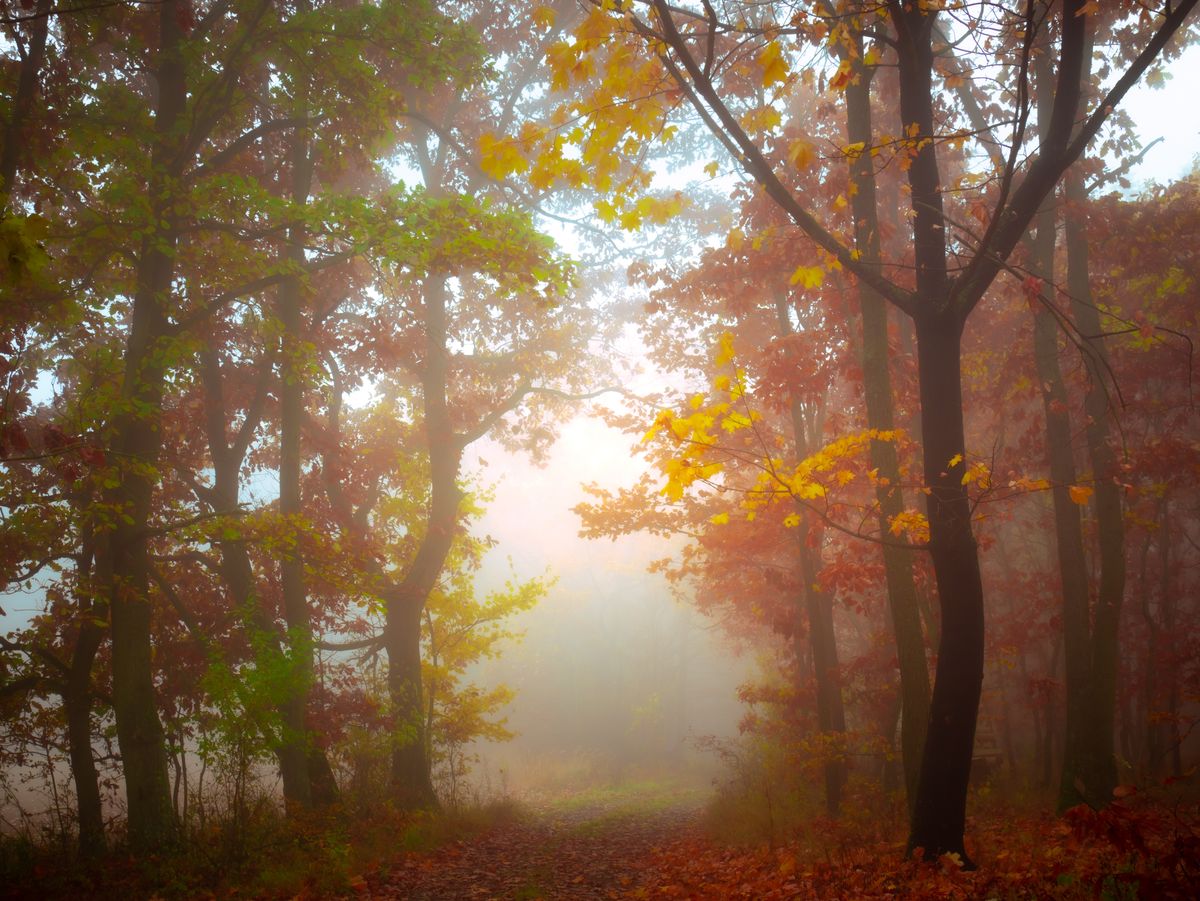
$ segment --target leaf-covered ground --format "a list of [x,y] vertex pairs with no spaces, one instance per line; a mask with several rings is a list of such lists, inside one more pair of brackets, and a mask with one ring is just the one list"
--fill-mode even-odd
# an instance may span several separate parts
[[373,899],[407,899],[411,901],[469,901],[473,899],[561,899],[575,901],[629,897],[655,876],[653,862],[680,841],[701,841],[701,796],[689,792],[664,794],[652,790],[640,799],[635,792],[592,792],[570,798],[530,805],[522,815],[482,833],[427,852],[406,855],[378,873],[368,875],[358,887],[361,894]]
[[403,855],[390,866],[355,882],[359,897],[416,901],[640,899],[905,899],[1190,899],[1200,898],[1200,842],[1197,838],[1195,810],[1140,802],[1119,803],[1104,813],[1077,809],[1064,819],[993,809],[972,821],[970,850],[981,867],[964,873],[953,859],[931,862],[904,859],[903,836],[871,817],[857,817],[838,823],[815,821],[805,838],[770,846],[731,846],[713,838],[696,795],[650,796],[644,805],[625,794],[532,806],[521,817],[431,851]]
[[[1102,813],[1079,807],[1060,819],[1049,813],[1044,799],[1027,799],[1017,806],[999,792],[973,798],[966,848],[980,869],[964,873],[953,860],[905,860],[903,804],[867,792],[852,798],[837,823],[811,813],[786,820],[777,804],[767,811],[715,802],[710,792],[659,782],[647,782],[414,818],[380,814],[336,817],[304,823],[269,822],[242,835],[235,849],[198,841],[178,855],[155,859],[111,857],[84,871],[45,859],[20,881],[0,881],[0,899],[181,899],[303,901],[350,898],[363,901],[580,901],[693,899],[697,901],[815,899],[968,899],[1081,901],[1085,899],[1191,901],[1200,898],[1200,808],[1191,792],[1126,795]],[[769,821],[776,842],[754,836]]]

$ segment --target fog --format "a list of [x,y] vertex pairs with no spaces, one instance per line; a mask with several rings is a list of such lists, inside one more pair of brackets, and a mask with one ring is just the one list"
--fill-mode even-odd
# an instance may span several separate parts
[[712,623],[688,604],[687,593],[646,567],[677,549],[670,541],[639,533],[610,541],[580,538],[578,517],[571,508],[586,499],[581,484],[593,481],[609,489],[634,481],[642,463],[631,454],[632,439],[584,412],[565,425],[545,467],[495,447],[481,449],[481,481],[493,484],[495,495],[476,529],[496,540],[476,583],[482,591],[515,575],[525,578],[548,572],[556,581],[541,604],[513,621],[524,637],[471,669],[471,679],[482,687],[504,683],[518,692],[504,714],[515,738],[505,743],[476,743],[477,779],[523,794],[669,773],[689,778],[706,777],[714,761],[696,746],[707,738],[733,738],[743,711],[735,690],[754,668],[753,661],[737,651]]

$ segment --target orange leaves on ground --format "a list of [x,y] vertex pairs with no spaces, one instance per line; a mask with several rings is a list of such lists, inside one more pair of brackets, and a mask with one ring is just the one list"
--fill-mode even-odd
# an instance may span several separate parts
[[966,872],[952,854],[933,862],[904,858],[904,837],[864,833],[861,824],[825,822],[808,837],[775,849],[732,849],[698,837],[677,840],[658,849],[645,868],[646,878],[628,897],[643,899],[827,899],[935,899],[1032,898],[1071,901],[1103,897],[1193,898],[1200,889],[1200,874],[1194,865],[1200,848],[1195,805],[1185,812],[1118,802],[1102,812],[1083,807],[1069,810],[1064,820],[1006,810],[982,814],[969,827],[968,850],[980,869]]

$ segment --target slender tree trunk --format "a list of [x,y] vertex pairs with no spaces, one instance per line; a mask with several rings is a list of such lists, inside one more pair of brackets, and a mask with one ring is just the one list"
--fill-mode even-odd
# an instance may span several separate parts
[[[1094,612],[1090,666],[1090,693],[1084,740],[1085,754],[1077,768],[1078,780],[1086,787],[1078,799],[1108,804],[1117,781],[1114,743],[1119,626],[1126,581],[1125,534],[1120,483],[1120,464],[1111,444],[1109,403],[1104,384],[1107,359],[1099,313],[1091,299],[1086,225],[1087,195],[1078,166],[1068,172],[1066,181],[1067,217],[1065,231],[1068,267],[1067,281],[1075,322],[1084,342],[1088,384],[1084,400],[1086,423],[1084,431],[1094,482],[1093,511],[1096,518],[1099,541],[1099,584]],[[1060,803],[1071,801],[1065,796]]]
[[1165,670],[1167,719],[1164,725],[1164,738],[1170,758],[1170,774],[1177,779],[1183,777],[1182,752],[1181,748],[1183,739],[1180,726],[1180,711],[1179,660],[1175,598],[1171,588],[1171,537],[1169,515],[1169,495],[1164,493],[1160,507],[1160,526],[1158,532],[1161,541],[1160,566],[1160,602],[1162,614],[1163,631],[1168,637],[1162,658]]
[[[312,743],[308,725],[308,701],[313,675],[312,626],[305,581],[303,556],[298,539],[280,558],[280,576],[292,676],[288,692],[280,706],[284,729],[279,754],[285,802],[301,808],[312,807],[314,800],[308,769],[308,754]],[[292,528],[299,531],[303,515],[301,488],[302,434],[306,386],[303,284],[298,276],[284,281],[279,293],[279,308],[283,334],[283,356],[281,368],[280,415],[279,511]],[[294,203],[304,205],[311,191],[314,164],[307,129],[294,130],[289,153],[291,169],[290,195]],[[297,224],[291,228],[285,253],[290,262],[304,264],[304,228]]]
[[[832,738],[837,744],[836,748],[827,749],[827,753],[832,752],[824,765],[827,814],[832,818],[838,817],[846,778],[846,764],[844,756],[845,714],[833,617],[833,597],[818,587],[818,563],[816,551],[807,545],[807,534],[798,534],[799,546],[800,573],[804,583],[804,598],[810,625],[809,630],[817,692],[818,725],[823,735]],[[802,516],[800,528],[807,533],[808,517]]]
[[154,850],[173,843],[178,835],[171,800],[163,729],[157,713],[152,658],[148,551],[145,538],[157,476],[155,470],[161,451],[160,423],[165,374],[164,351],[168,339],[165,309],[171,297],[178,233],[174,224],[169,184],[179,162],[174,155],[178,123],[187,102],[179,24],[179,0],[164,0],[160,7],[154,147],[151,154],[150,221],[140,249],[125,362],[121,413],[115,425],[112,447],[124,465],[119,484],[107,493],[106,501],[124,513],[100,549],[97,571],[106,590],[111,621],[113,702],[126,787],[129,841],[136,851]]
[[[214,350],[206,349],[201,354],[201,375],[204,383],[208,440],[214,473],[213,486],[207,497],[214,512],[229,516],[238,513],[240,471],[253,435],[261,419],[268,369],[266,360],[256,393],[233,440],[227,434],[228,412],[226,408],[219,358]],[[265,641],[271,653],[282,655],[288,652],[273,617],[256,590],[254,571],[245,540],[218,540],[221,574],[232,606],[249,629],[257,635],[250,645],[257,648],[259,639]],[[324,755],[315,749],[302,756],[296,743],[284,736],[273,744],[283,778],[285,799],[305,806],[301,796],[306,772],[313,802],[323,804],[336,800],[336,787]],[[270,726],[264,722],[262,732],[270,734]],[[294,464],[289,452],[289,466]]]
[[[830,736],[844,736],[846,728],[831,597],[819,587],[817,580],[821,566],[819,551],[809,546],[810,522],[805,508],[798,504],[797,510],[800,520],[796,536],[797,570],[801,586],[801,594],[807,615],[817,697],[818,726],[821,732]],[[820,413],[806,415],[803,402],[793,396],[790,406],[794,453],[798,461],[812,452],[813,445],[820,440]],[[832,756],[825,762],[826,806],[830,817],[838,817],[846,775],[845,762],[840,748],[836,757]],[[775,295],[775,308],[780,336],[793,334],[787,297],[781,292]]]
[[388,592],[385,628],[385,643],[389,664],[388,685],[397,732],[392,757],[391,784],[394,801],[402,808],[434,807],[438,803],[432,787],[424,724],[420,656],[422,614],[429,594],[437,582],[454,539],[462,496],[457,484],[462,452],[461,440],[454,432],[448,404],[447,289],[444,276],[430,275],[423,288],[426,340],[426,354],[421,378],[424,399],[425,429],[430,465],[430,497],[426,533],[402,582]]
[[82,857],[88,859],[97,857],[105,851],[105,841],[102,805],[96,766],[92,746],[91,712],[92,696],[91,676],[95,658],[104,636],[104,629],[89,618],[84,618],[73,651],[63,697],[66,716],[70,765],[76,792],[79,827],[79,850]]
[[[911,816],[916,796],[921,757],[928,725],[930,685],[911,553],[885,544],[882,548],[887,593],[900,674],[901,712],[901,744],[907,802]],[[862,363],[868,428],[894,430],[893,398],[889,362],[887,307],[884,298],[862,281],[857,284],[863,328]],[[850,198],[855,224],[855,245],[864,261],[873,264],[881,259],[876,189],[872,157],[866,152],[850,159],[850,177],[855,189]],[[876,486],[880,534],[887,537],[891,520],[905,510],[898,457],[894,442],[871,441],[871,461],[881,477]],[[873,147],[869,73],[862,64],[862,35],[854,32],[857,54],[853,62],[857,69],[846,89],[848,141]]]
[[954,852],[970,867],[964,846],[965,812],[975,730],[982,687],[984,655],[983,593],[977,546],[972,530],[970,498],[963,483],[965,446],[960,358],[963,314],[949,288],[941,181],[933,137],[936,133],[932,85],[933,63],[931,36],[936,14],[920,5],[889,5],[897,29],[901,120],[923,144],[916,148],[909,169],[917,305],[915,312],[924,464],[931,553],[941,613],[937,665],[930,707],[930,715],[908,845],[910,850],[920,847],[929,858]]

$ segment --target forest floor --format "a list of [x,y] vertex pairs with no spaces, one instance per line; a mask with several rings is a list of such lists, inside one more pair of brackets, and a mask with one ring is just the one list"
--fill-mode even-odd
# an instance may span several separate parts
[[297,824],[270,817],[235,834],[195,839],[187,849],[159,858],[136,859],[116,853],[83,869],[46,854],[12,875],[0,873],[0,899],[68,899],[253,901],[361,901],[671,901],[893,899],[1057,900],[1200,899],[1200,800],[1195,789],[1125,793],[1103,812],[1079,807],[1057,818],[1045,798],[1021,797],[1017,790],[985,789],[972,795],[966,849],[980,868],[969,873],[951,855],[935,861],[906,859],[904,804],[864,785],[851,792],[837,821],[824,817],[810,799],[796,807],[772,784],[770,793],[720,790],[659,779],[502,800],[472,808],[426,815],[340,814]]
[[475,834],[423,851],[408,853],[350,883],[359,898],[383,901],[604,901],[608,899],[802,901],[821,899],[1063,899],[1200,899],[1200,811],[1194,803],[1167,805],[1164,798],[1129,798],[1100,813],[1081,808],[1060,819],[1047,810],[1016,809],[998,795],[976,799],[979,815],[970,820],[968,849],[980,867],[968,873],[952,856],[935,861],[905,859],[903,811],[863,803],[836,822],[815,815],[783,841],[729,842],[729,831],[746,811],[714,808],[712,791],[679,788],[668,783],[644,783],[544,800],[527,799],[517,814]]
[[636,897],[644,885],[657,877],[651,862],[669,846],[685,839],[699,840],[702,834],[701,816],[706,794],[696,790],[650,783],[595,791],[554,799],[536,799],[524,803],[521,813],[481,833],[423,853],[408,854],[390,866],[364,878],[359,888],[362,898],[414,901],[444,901],[561,899],[567,901]]

